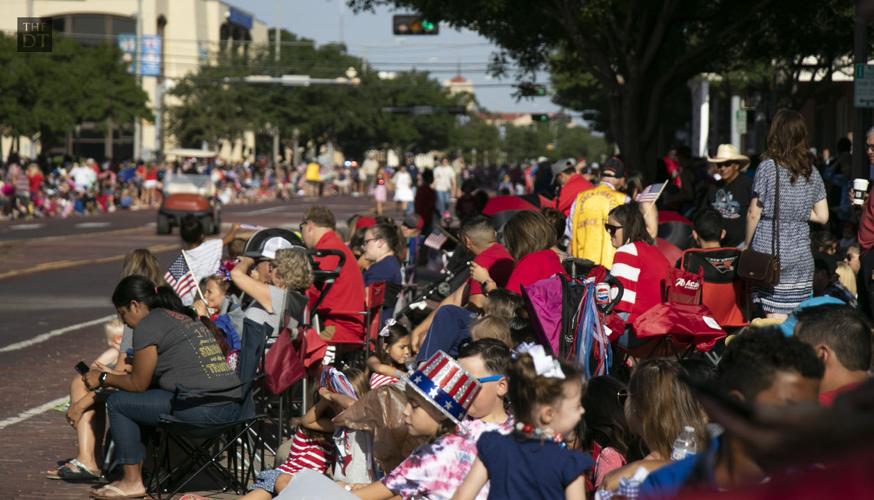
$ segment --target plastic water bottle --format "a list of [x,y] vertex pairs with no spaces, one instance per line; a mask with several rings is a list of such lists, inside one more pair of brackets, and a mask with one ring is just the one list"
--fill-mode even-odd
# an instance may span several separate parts
[[690,455],[696,454],[697,450],[697,445],[695,435],[695,429],[691,426],[685,426],[683,431],[678,436],[673,443],[671,457],[671,461],[678,461],[683,459]]

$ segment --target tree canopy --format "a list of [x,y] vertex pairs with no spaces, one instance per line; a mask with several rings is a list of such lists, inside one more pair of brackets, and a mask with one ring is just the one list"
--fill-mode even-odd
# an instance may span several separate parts
[[113,46],[84,47],[72,40],[56,35],[51,53],[17,52],[16,37],[0,34],[0,99],[0,133],[13,136],[39,137],[45,150],[76,126],[86,122],[94,122],[98,128],[103,128],[108,118],[116,123],[131,122],[135,117],[154,118],[147,105],[148,97],[127,72],[119,50]]
[[443,21],[455,27],[472,29],[496,43],[502,49],[496,58],[496,72],[524,77],[533,75],[535,69],[549,68],[557,90],[556,101],[574,109],[589,112],[620,148],[630,166],[651,172],[658,136],[666,106],[671,106],[672,94],[684,89],[688,80],[697,74],[729,70],[764,61],[799,61],[809,55],[821,56],[821,61],[850,52],[851,23],[846,22],[848,3],[837,0],[670,0],[655,2],[643,0],[545,0],[533,3],[526,0],[348,0],[353,9],[368,9],[381,4],[416,10],[431,19]]

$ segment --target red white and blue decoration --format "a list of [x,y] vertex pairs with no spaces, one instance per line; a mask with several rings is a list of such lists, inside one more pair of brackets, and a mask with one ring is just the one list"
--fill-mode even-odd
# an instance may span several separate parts
[[418,370],[411,375],[407,384],[458,425],[465,417],[471,404],[481,389],[481,385],[478,380],[467,372],[451,357],[443,351],[438,351]]

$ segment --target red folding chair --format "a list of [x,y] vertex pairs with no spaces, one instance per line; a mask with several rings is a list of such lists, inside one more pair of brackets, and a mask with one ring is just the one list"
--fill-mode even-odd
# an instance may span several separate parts
[[382,310],[385,302],[386,282],[377,282],[369,284],[365,289],[365,332],[364,343],[368,357],[375,348],[377,338],[381,329],[381,324]]

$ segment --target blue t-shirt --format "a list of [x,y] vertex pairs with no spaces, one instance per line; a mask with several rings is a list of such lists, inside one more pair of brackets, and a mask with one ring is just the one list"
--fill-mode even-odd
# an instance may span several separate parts
[[392,256],[388,256],[370,266],[363,274],[365,285],[369,285],[378,282],[384,282],[387,284],[402,284],[401,266],[399,260]]
[[[380,326],[384,325],[393,315],[394,311],[394,307],[397,301],[397,292],[402,285],[402,277],[400,260],[393,256],[388,256],[370,266],[363,274],[365,285],[380,282],[386,282],[386,289],[383,308],[381,314],[381,319]],[[388,285],[397,285],[393,287]],[[391,293],[395,295],[390,297]]]
[[565,498],[565,488],[593,465],[592,457],[580,451],[568,449],[554,442],[528,439],[513,434],[503,435],[497,432],[483,433],[477,443],[478,456],[487,468],[490,487],[488,499],[542,499],[547,500]]
[[457,356],[460,345],[463,341],[470,338],[469,329],[475,318],[474,314],[468,310],[454,305],[444,305],[437,310],[416,359],[417,363],[427,361],[436,351],[443,351],[453,358]]

